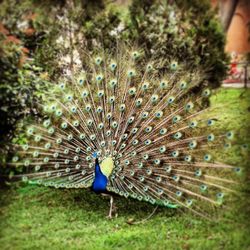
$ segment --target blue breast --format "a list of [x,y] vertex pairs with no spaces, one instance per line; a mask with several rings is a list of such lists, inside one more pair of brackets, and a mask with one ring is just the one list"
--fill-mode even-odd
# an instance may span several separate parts
[[108,181],[107,177],[103,174],[102,173],[98,162],[97,164],[96,162],[95,167],[95,176],[94,181],[92,185],[92,187],[93,191],[97,193],[101,193],[106,191],[106,188]]

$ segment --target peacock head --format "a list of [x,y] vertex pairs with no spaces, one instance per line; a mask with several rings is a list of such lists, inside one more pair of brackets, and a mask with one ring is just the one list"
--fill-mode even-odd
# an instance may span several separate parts
[[111,174],[113,170],[115,165],[114,166],[114,162],[113,157],[109,156],[105,157],[99,162],[98,160],[99,160],[97,153],[93,153],[93,158],[95,158],[96,162],[101,163],[99,164],[100,166],[101,171],[108,179]]

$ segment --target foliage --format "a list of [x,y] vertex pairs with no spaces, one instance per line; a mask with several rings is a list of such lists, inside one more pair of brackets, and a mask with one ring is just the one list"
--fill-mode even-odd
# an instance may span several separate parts
[[226,70],[227,57],[224,51],[224,44],[225,40],[222,28],[215,16],[215,12],[210,8],[210,1],[206,0],[199,1],[197,0],[171,1],[161,0],[145,1],[133,0],[130,9],[130,13],[128,34],[128,38],[137,41],[139,45],[144,45],[147,49],[148,57],[160,60],[163,59],[165,63],[166,68],[169,63],[169,58],[174,56],[179,60],[186,61],[187,68],[195,69],[200,66],[206,73],[209,86],[214,87],[218,87],[225,76]]
[[[87,46],[91,47],[91,40],[94,40],[98,32],[103,31],[107,36],[113,22],[117,22],[115,14],[107,14],[102,11],[105,6],[102,0],[92,1],[90,5],[88,1],[77,1],[68,3],[65,1],[38,1],[28,0],[22,1],[10,0],[12,1],[2,1],[0,11],[0,25],[1,45],[0,49],[1,57],[0,62],[2,66],[0,70],[1,82],[1,119],[1,126],[2,128],[0,140],[4,143],[13,137],[13,132],[18,121],[33,110],[36,98],[33,93],[38,89],[40,90],[45,87],[44,80],[51,79],[56,79],[63,74],[64,61],[68,62],[68,57],[75,60],[71,57],[75,47],[83,49],[84,40],[83,31],[88,39]],[[93,27],[89,29],[88,26]]]
[[[132,1],[128,14],[124,7],[118,6],[105,0],[89,1],[85,0],[67,1],[54,1],[48,0],[44,1],[28,0],[21,1],[11,0],[1,2],[0,14],[1,26],[7,29],[7,34],[0,31],[3,41],[11,37],[14,42],[9,49],[5,46],[1,47],[2,59],[1,73],[3,78],[2,83],[5,87],[2,98],[4,103],[3,107],[5,110],[12,95],[25,85],[31,97],[26,106],[32,103],[33,85],[29,86],[29,80],[20,86],[20,72],[25,61],[32,59],[32,64],[43,69],[45,78],[56,79],[63,74],[68,74],[65,68],[73,69],[73,64],[78,64],[79,69],[84,65],[83,52],[86,48],[90,51],[95,50],[96,46],[111,49],[116,48],[117,38],[122,39],[132,44],[136,42],[140,46],[144,46],[147,50],[147,57],[162,61],[163,68],[169,66],[169,58],[174,55],[178,59],[186,60],[187,68],[197,69],[201,65],[208,75],[208,81],[211,86],[217,86],[225,74],[225,55],[223,51],[224,39],[221,29],[212,10],[207,11],[209,7],[207,1],[188,0],[178,1],[174,4],[169,4],[172,2],[154,0],[150,1]],[[8,121],[4,126],[6,131],[9,126],[9,132],[13,130],[15,124],[14,120],[21,118],[24,113],[24,106],[20,105],[18,97],[12,104],[11,108],[19,111],[8,112],[4,111]],[[25,53],[21,51],[25,48]],[[11,86],[16,86],[13,90]]]
[[6,139],[10,138],[16,123],[18,119],[29,113],[32,108],[34,100],[33,96],[33,92],[35,88],[35,82],[32,76],[32,71],[29,70],[28,66],[23,67],[21,71],[19,68],[20,60],[22,53],[21,48],[13,44],[4,47],[4,50],[2,50],[0,62],[2,66],[0,70],[0,75],[1,81],[0,86],[1,90],[0,94],[1,104],[0,114],[1,118],[0,125],[1,123],[1,131],[0,140]]
[[[6,47],[1,57],[0,62],[3,66],[0,71],[1,80],[0,85],[1,90],[0,94],[1,106],[0,111],[1,121],[0,119],[1,133],[0,138],[1,154],[5,154],[9,150],[8,143],[17,133],[16,128],[17,124],[21,125],[20,120],[27,116],[31,115],[36,116],[37,114],[37,103],[40,98],[39,94],[44,92],[47,88],[46,81],[42,77],[42,73],[40,68],[26,63],[21,68],[17,67],[20,62],[20,50],[14,46],[14,47],[8,49],[9,54],[8,55]],[[1,156],[1,164],[6,159]],[[17,137],[21,137],[20,133]]]

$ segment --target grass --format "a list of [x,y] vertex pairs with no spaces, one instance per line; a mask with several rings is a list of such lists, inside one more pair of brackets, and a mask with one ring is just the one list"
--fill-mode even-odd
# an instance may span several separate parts
[[[119,215],[111,221],[105,218],[108,211],[108,199],[97,195],[87,190],[60,190],[29,185],[22,185],[1,188],[1,220],[0,245],[2,250],[29,249],[103,249],[186,249],[228,249],[237,250],[250,249],[250,244],[248,218],[250,205],[246,195],[249,190],[246,184],[242,187],[244,192],[241,198],[237,197],[219,219],[215,221],[209,221],[179,210],[159,208],[152,218],[143,224],[131,225],[128,221],[138,221],[145,218],[153,211],[154,207],[148,204],[120,197],[115,200]],[[249,128],[250,90],[246,91],[240,98],[243,90],[227,89],[219,89],[211,99],[211,106],[217,109],[210,112],[211,117],[218,117],[220,129],[235,129],[241,138],[239,142],[247,141],[249,144]],[[247,167],[249,162],[240,149],[235,145],[226,155],[226,161]]]

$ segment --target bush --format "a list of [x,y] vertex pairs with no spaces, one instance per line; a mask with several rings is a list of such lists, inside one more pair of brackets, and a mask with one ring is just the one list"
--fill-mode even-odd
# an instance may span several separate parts
[[[93,51],[97,46],[111,49],[116,48],[116,43],[118,38],[133,44],[137,44],[145,49],[147,58],[161,61],[159,71],[164,71],[168,66],[171,59],[186,61],[186,69],[190,71],[200,69],[205,72],[207,82],[213,87],[218,87],[225,75],[227,58],[224,52],[224,35],[214,12],[210,8],[208,0],[180,0],[174,1],[148,0],[144,1],[133,0],[128,11],[121,6],[107,4],[108,1],[100,0],[54,1],[48,0],[44,1],[30,0],[19,1],[15,0],[3,0],[1,4],[0,12],[1,56],[0,62],[2,66],[0,70],[1,84],[1,132],[0,141],[11,140],[18,121],[30,113],[36,113],[36,103],[39,98],[38,93],[46,89],[46,79],[56,80],[65,73],[65,68],[73,68],[73,63],[79,62],[79,68],[84,67],[84,50]],[[4,27],[8,28],[3,33]]]
[[129,31],[127,36],[131,40],[137,41],[138,44],[145,46],[149,58],[153,58],[157,60],[163,59],[162,68],[167,67],[170,58],[175,57],[179,60],[186,61],[187,67],[192,70],[201,67],[206,72],[208,82],[211,87],[218,87],[226,75],[228,58],[224,52],[224,47],[225,39],[224,34],[219,22],[216,17],[214,12],[210,7],[210,1],[206,0],[184,0],[172,1],[148,0],[147,1],[133,0],[130,9],[130,15],[128,23]]

